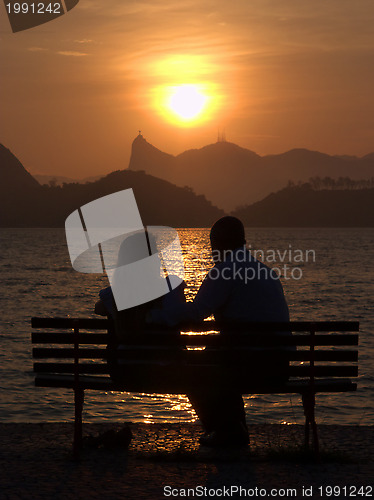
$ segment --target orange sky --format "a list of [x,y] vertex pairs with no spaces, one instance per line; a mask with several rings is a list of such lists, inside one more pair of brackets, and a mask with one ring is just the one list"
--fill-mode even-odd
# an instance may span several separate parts
[[[374,0],[232,0],[178,0],[80,0],[78,6],[59,19],[29,30],[13,34],[6,18],[4,4],[0,5],[1,55],[0,93],[1,125],[0,141],[14,152],[30,172],[82,177],[99,174],[128,167],[131,143],[140,128],[148,141],[164,151],[176,154],[186,149],[199,147],[216,141],[218,128],[225,129],[227,139],[260,154],[280,153],[295,147],[303,147],[333,154],[353,154],[361,156],[374,150]],[[190,83],[203,85],[210,98],[205,119],[183,127],[169,120],[159,107],[163,89]]]

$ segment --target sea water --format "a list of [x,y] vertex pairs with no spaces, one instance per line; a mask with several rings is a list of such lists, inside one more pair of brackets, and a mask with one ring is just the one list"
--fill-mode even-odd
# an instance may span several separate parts
[[[317,399],[317,419],[321,423],[374,425],[373,401],[374,397],[373,361],[374,357],[374,228],[317,229],[313,228],[246,228],[247,244],[257,256],[282,275],[282,281],[289,306],[292,320],[360,320],[360,349],[358,391],[344,394],[318,394]],[[0,422],[67,421],[73,417],[73,391],[34,388],[30,334],[30,318],[34,316],[83,317],[96,317],[92,311],[100,290],[108,285],[105,275],[79,273],[72,270],[63,229],[1,229],[0,267],[1,271],[1,306],[0,355],[2,376],[0,382]],[[163,422],[193,422],[196,417],[186,397],[171,395],[158,396],[152,395],[87,391],[83,417],[86,422],[106,421]],[[179,234],[183,250],[187,300],[194,297],[207,271],[212,264],[209,249],[209,229],[179,229]],[[245,398],[248,423],[300,423],[304,420],[299,395],[253,395]]]

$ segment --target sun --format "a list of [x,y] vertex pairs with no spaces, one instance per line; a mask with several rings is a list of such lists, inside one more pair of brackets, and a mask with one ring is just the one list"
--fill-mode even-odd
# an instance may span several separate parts
[[216,118],[222,109],[224,101],[223,97],[225,93],[220,82],[219,74],[219,66],[215,60],[201,55],[187,54],[174,54],[161,59],[153,60],[147,68],[147,81],[152,81],[152,87],[148,87],[147,94],[147,101],[160,117],[174,126],[189,128],[200,126]]
[[189,82],[190,83],[177,83],[170,85],[161,85],[153,89],[153,104],[159,115],[165,120],[176,126],[183,127],[190,127],[200,125],[210,120],[217,107],[218,96],[214,84]]
[[188,122],[196,120],[204,111],[210,98],[203,93],[202,89],[197,85],[189,84],[181,85],[170,88],[170,96],[167,103],[170,111],[176,115],[176,117],[182,121]]

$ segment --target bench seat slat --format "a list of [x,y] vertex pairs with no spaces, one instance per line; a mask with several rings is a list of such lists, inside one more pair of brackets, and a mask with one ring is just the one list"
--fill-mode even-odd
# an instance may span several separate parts
[[[75,357],[78,359],[106,360],[110,356],[110,352],[105,348],[80,348],[76,354],[74,348],[46,348],[33,348],[33,357],[41,359],[74,359]],[[150,349],[144,346],[140,349],[118,350],[116,354],[116,358],[126,358],[130,356],[135,356],[150,359],[155,359],[166,356],[174,358],[180,356],[189,351],[183,351],[182,349],[171,346],[159,346],[155,349]]]
[[91,344],[100,344],[107,345],[109,340],[109,335],[106,333],[79,333],[77,337],[73,333],[57,332],[32,332],[32,344],[57,344],[61,345],[68,344],[72,344],[77,341],[80,345]]
[[262,360],[266,363],[276,362],[281,359],[293,362],[310,362],[313,358],[315,362],[358,362],[358,352],[349,350],[317,350],[313,353],[309,350],[290,351],[282,350],[257,350],[250,347],[244,346],[239,349],[227,352],[219,349],[199,350],[185,350],[177,348],[164,349],[158,348],[151,349],[141,346],[138,348],[129,347],[128,349],[119,352],[118,356],[127,359],[139,359],[156,360],[165,356],[184,359],[191,362],[199,362],[202,360],[205,362],[224,362],[245,364],[254,360]]
[[[77,367],[74,363],[41,363],[37,362],[39,363],[34,363],[34,372],[38,374],[43,373],[61,373],[59,374],[67,373],[74,374]],[[104,363],[79,363],[78,368],[78,373],[83,374],[105,374],[109,375],[109,369],[108,365],[105,361]]]
[[94,329],[107,330],[109,325],[108,319],[100,318],[45,318],[33,317],[31,320],[31,324],[32,328],[54,328],[73,329],[77,326],[80,329]]
[[[310,346],[311,342],[316,346],[358,346],[358,334],[315,334],[313,337],[309,334],[295,334],[288,336],[282,336],[271,334],[248,334],[231,332],[227,334],[227,345],[251,345],[255,346],[272,345],[299,346]],[[188,335],[186,341],[182,334],[183,342],[187,345],[202,346],[206,345],[217,344],[221,342],[220,335]],[[151,335],[150,340],[152,343]]]
[[[358,373],[358,366],[330,365],[316,365],[313,369],[308,365],[305,366],[289,366],[288,371],[290,377],[294,377],[303,378],[311,376],[313,371],[315,377],[357,377]],[[34,363],[34,369],[35,373],[75,373],[76,368],[79,373],[96,374],[109,373],[108,365],[105,363],[79,363],[78,367],[73,363]],[[165,364],[169,365],[170,370],[174,364],[180,370],[187,369],[204,370],[217,367],[216,363],[194,363],[178,362],[174,357],[154,360],[141,359],[125,361],[124,366],[152,367],[156,368]],[[244,375],[246,372],[245,366],[242,370]],[[248,373],[250,373],[251,368],[249,364],[248,369]],[[259,373],[260,368],[254,370]]]
[[[143,392],[147,393],[147,388],[145,384],[136,388],[116,385],[109,377],[91,376],[80,376],[80,386],[84,389],[111,391],[119,390],[125,392]],[[309,380],[301,380],[295,382],[291,381],[281,386],[277,385],[270,385],[266,387],[256,387],[254,394],[267,394],[276,393],[280,394],[287,393],[303,393],[309,388]],[[342,379],[338,381],[333,379],[316,380],[314,387],[315,392],[344,392],[355,391],[357,386],[350,379]],[[54,375],[38,374],[35,379],[35,385],[39,387],[74,388],[74,375]],[[243,394],[250,394],[253,392],[249,390],[248,392],[243,392]],[[180,393],[184,394],[184,392],[176,392],[176,394]]]
[[[316,362],[358,362],[358,352],[349,350],[316,350],[313,354],[308,350],[289,351],[281,350],[255,351],[250,347],[244,346],[240,349],[236,349],[230,352],[226,352],[219,349],[199,350],[187,350],[183,349],[178,346],[129,346],[125,349],[121,349],[117,351],[117,358],[155,360],[166,357],[168,358],[183,359],[200,362],[202,359],[205,362],[221,362],[226,360],[230,362],[246,363],[248,360],[261,357],[266,362],[276,361],[282,358],[290,361],[309,362],[313,357]],[[34,358],[45,359],[74,359],[75,355],[78,359],[85,359],[98,360],[107,359],[111,352],[104,348],[84,348],[80,347],[77,354],[73,348],[33,348],[33,354]]]
[[[358,346],[358,334],[317,334],[312,338],[310,334],[303,334],[293,335],[288,337],[271,334],[238,334],[233,332],[228,335],[227,339],[232,346],[238,345],[242,346],[249,345],[255,346],[272,345],[299,346],[309,346],[312,340],[315,346]],[[175,344],[197,346],[218,346],[222,341],[221,335],[217,334],[199,335],[170,335],[160,334],[155,332],[138,336],[139,344],[153,346]],[[73,344],[76,340],[81,344],[107,344],[109,339],[108,334],[88,333],[80,333],[76,336],[72,333],[50,332],[32,332],[32,344]]]
[[[215,360],[226,359],[239,362],[244,364],[248,359],[261,358],[266,362],[270,362],[285,359],[289,361],[300,362],[310,362],[313,358],[315,362],[358,362],[358,350],[315,350],[313,354],[310,350],[287,351],[283,349],[277,350],[259,350],[254,349],[249,346],[243,346],[231,352],[226,353],[219,350],[193,351],[189,351],[189,357],[194,358],[201,358]],[[138,355],[140,358],[143,354],[142,349],[134,350],[129,349],[128,353],[134,356]]]
[[[280,322],[269,322],[238,324],[230,325],[230,329],[240,331],[240,330],[249,331],[267,331],[274,330],[279,331],[283,329],[287,331],[291,328],[292,331],[325,331],[329,332],[336,331],[359,331],[359,321],[318,321],[314,322],[298,321],[293,321],[288,323]],[[33,328],[61,328],[72,329],[76,326],[81,329],[99,329],[106,330],[109,325],[108,319],[90,318],[43,318],[33,317],[31,323]],[[205,331],[208,329],[219,329],[226,326],[214,321],[203,321],[200,323],[184,324],[180,326],[183,331]],[[163,328],[164,333],[168,328]]]
[[[54,358],[59,359],[74,358],[74,348],[33,348],[33,357],[41,359]],[[96,348],[98,349],[90,348],[85,349],[79,349],[79,359],[105,359],[107,356],[107,349],[103,348]]]
[[358,366],[327,365],[316,365],[313,369],[309,366],[289,366],[289,373],[291,377],[310,377],[313,372],[315,377],[358,377]]

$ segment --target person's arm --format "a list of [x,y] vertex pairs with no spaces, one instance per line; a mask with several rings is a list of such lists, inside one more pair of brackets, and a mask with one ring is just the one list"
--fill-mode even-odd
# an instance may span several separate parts
[[226,279],[222,273],[223,264],[219,264],[213,268],[206,276],[193,302],[174,304],[172,308],[169,307],[158,310],[151,311],[148,320],[153,323],[160,324],[164,324],[172,326],[185,321],[201,321],[213,314],[222,307],[229,297],[232,289],[232,279]]
[[[191,304],[191,312],[188,313],[191,317],[191,320],[198,321],[206,318],[220,310],[229,298],[232,291],[233,281],[231,278],[231,271],[230,267],[225,267],[225,263],[214,266],[205,278],[196,296]],[[229,276],[225,275],[225,269],[229,271]]]

